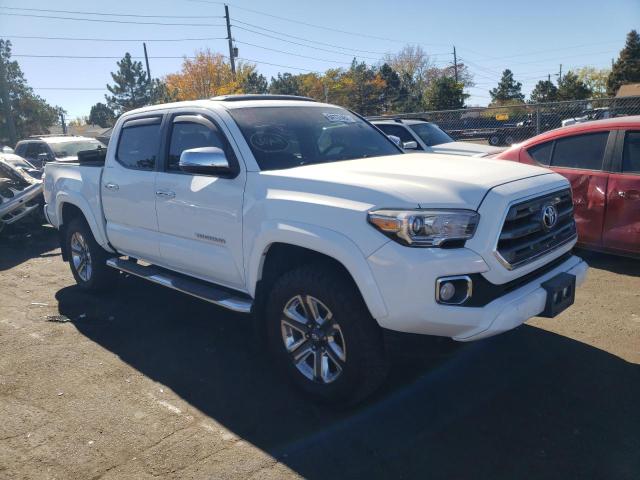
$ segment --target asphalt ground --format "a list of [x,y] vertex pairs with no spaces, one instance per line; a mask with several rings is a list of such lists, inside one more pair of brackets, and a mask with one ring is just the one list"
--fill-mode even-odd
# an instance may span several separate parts
[[179,479],[374,478],[485,479],[640,479],[640,261],[579,251],[592,266],[586,284],[577,292],[575,305],[554,319],[535,319],[509,333],[475,343],[427,342],[394,359],[388,382],[372,399],[354,409],[339,411],[316,405],[299,395],[273,367],[270,358],[255,344],[248,319],[136,278],[122,277],[112,291],[99,295],[84,294],[75,285],[68,267],[61,259],[54,229],[27,223],[6,230],[0,238],[0,478],[119,479],[175,478]]

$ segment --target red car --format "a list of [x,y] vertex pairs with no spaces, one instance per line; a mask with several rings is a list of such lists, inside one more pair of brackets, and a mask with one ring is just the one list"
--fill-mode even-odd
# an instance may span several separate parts
[[570,180],[572,186],[575,218],[578,230],[578,245],[586,248],[624,255],[640,256],[640,116],[628,116],[583,123],[551,131],[541,134],[498,154],[495,158],[545,166],[561,174]]

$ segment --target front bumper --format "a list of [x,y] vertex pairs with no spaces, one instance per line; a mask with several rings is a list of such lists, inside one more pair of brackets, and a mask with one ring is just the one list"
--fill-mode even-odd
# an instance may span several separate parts
[[43,187],[41,183],[37,183],[19,192],[9,201],[0,205],[0,221],[6,224],[12,224],[23,218],[39,208],[41,209],[40,202],[36,202],[38,196],[42,194]]
[[[435,286],[437,278],[452,275],[484,274],[490,270],[481,256],[468,249],[412,249],[390,242],[369,257],[370,266],[387,308],[388,315],[377,320],[381,327],[400,332],[450,337],[459,341],[471,341],[495,335],[514,328],[545,311],[546,293],[541,284],[562,272],[569,273],[576,276],[576,287],[584,282],[588,266],[580,257],[571,256],[551,269],[481,307],[455,306],[438,304],[435,299]],[[561,256],[563,251],[549,257],[547,263]]]

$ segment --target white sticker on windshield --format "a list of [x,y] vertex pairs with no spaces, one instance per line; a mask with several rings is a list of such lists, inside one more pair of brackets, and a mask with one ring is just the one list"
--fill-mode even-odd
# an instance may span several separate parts
[[323,113],[327,120],[334,123],[356,123],[356,119],[351,116],[347,114],[337,113]]

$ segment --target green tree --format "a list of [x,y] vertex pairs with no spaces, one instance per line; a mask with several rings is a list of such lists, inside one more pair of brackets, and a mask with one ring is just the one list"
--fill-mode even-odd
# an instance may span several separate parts
[[464,86],[461,82],[456,82],[454,78],[448,77],[440,77],[431,81],[425,92],[425,108],[429,110],[447,110],[464,108],[464,101],[469,95],[464,93]]
[[130,53],[128,51],[121,61],[117,61],[118,71],[110,74],[115,85],[107,85],[107,89],[113,95],[105,95],[108,106],[118,115],[127,111],[144,106],[151,102],[151,84],[141,62],[132,60]]
[[540,80],[535,86],[531,92],[530,97],[530,103],[536,103],[553,102],[558,100],[558,89],[554,83],[549,80]]
[[32,88],[28,85],[17,61],[11,61],[11,42],[0,39],[0,71],[5,74],[0,76],[0,90],[2,90],[0,97],[0,110],[3,114],[0,118],[0,142],[8,143],[13,146],[18,139],[33,135],[47,133],[49,127],[58,123],[59,118],[57,109],[49,104],[39,96],[34,93]]
[[569,70],[558,82],[558,93],[557,91],[558,100],[582,100],[590,98],[592,93],[585,83],[580,80],[576,74]]
[[381,107],[383,113],[390,113],[395,111],[402,110],[402,106],[408,94],[408,92],[402,84],[400,77],[396,71],[387,63],[384,63],[380,68],[378,73],[380,77],[386,84],[382,90]]
[[283,74],[278,73],[276,78],[272,77],[269,87],[269,93],[275,94],[292,95],[301,95],[299,77],[288,72]]
[[607,97],[607,80],[612,70],[606,68],[600,69],[589,66],[585,66],[574,71],[578,77],[592,92],[592,98],[603,98]]
[[116,117],[114,112],[104,103],[99,102],[91,107],[89,118],[89,123],[100,126],[106,128],[112,126],[115,122]]
[[339,104],[356,111],[363,116],[378,114],[382,112],[382,102],[383,92],[386,85],[384,81],[374,67],[370,66],[363,62],[358,62],[354,59],[349,69],[342,72],[335,90]]
[[497,87],[489,91],[492,100],[492,104],[510,104],[522,102],[524,101],[524,95],[521,90],[522,86],[521,82],[515,81],[513,74],[508,68],[503,73]]
[[264,94],[268,92],[268,84],[267,80],[264,75],[260,74],[256,71],[252,71],[241,80],[241,87],[244,93],[251,94]]
[[628,33],[625,46],[620,53],[618,60],[614,64],[610,74],[607,80],[607,92],[610,96],[614,96],[617,92],[620,86],[626,84],[640,82],[640,36],[635,29]]

